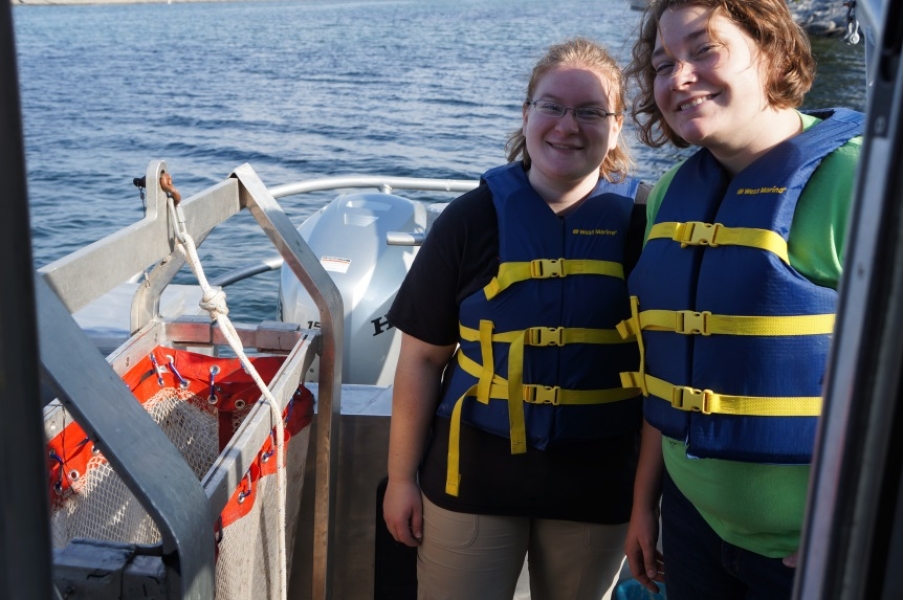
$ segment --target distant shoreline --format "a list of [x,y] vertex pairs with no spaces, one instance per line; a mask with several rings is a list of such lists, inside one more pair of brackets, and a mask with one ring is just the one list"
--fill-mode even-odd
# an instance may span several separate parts
[[[820,37],[828,37],[841,36],[846,33],[848,25],[847,19],[848,11],[844,4],[835,0],[795,0],[789,4],[796,20],[811,36]],[[12,5],[39,5],[43,6],[66,5],[96,5],[119,4],[156,3],[160,4],[179,3],[211,2],[224,0],[10,0]]]
[[192,3],[207,2],[220,2],[225,0],[11,0],[11,5],[16,6],[50,6],[73,5],[99,5],[122,4],[147,4],[151,3],[160,4]]

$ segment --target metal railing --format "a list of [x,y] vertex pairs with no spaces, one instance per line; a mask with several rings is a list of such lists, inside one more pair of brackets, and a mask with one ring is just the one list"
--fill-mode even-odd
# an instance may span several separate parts
[[[89,436],[103,445],[107,459],[160,529],[162,539],[160,553],[178,558],[175,565],[167,564],[170,597],[206,599],[213,597],[214,545],[209,543],[214,521],[247,468],[253,452],[270,433],[269,419],[253,419],[237,433],[248,450],[221,456],[203,482],[199,482],[178,451],[132,397],[118,375],[156,344],[216,345],[222,342],[214,325],[196,317],[166,321],[158,315],[160,296],[185,261],[176,248],[160,178],[167,168],[162,161],[153,161],[147,170],[148,196],[146,218],[39,270],[36,286],[41,357],[46,379],[58,394],[62,405],[48,409],[71,412]],[[341,402],[341,340],[343,336],[343,305],[339,291],[273,197],[248,164],[241,166],[226,180],[180,203],[190,236],[202,241],[214,227],[247,208],[319,307],[321,327],[317,335],[277,323],[239,332],[244,344],[289,353],[269,388],[284,409],[317,350],[320,354],[315,530],[313,553],[313,598],[328,598],[334,515],[335,464],[337,457],[338,418]],[[70,315],[150,265],[155,264],[133,300],[129,341],[104,360]],[[147,468],[146,456],[154,456],[154,469]]]

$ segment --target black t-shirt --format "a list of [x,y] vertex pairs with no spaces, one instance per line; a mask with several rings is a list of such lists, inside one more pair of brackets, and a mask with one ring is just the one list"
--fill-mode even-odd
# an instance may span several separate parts
[[[526,454],[510,455],[510,441],[462,423],[460,454],[461,485],[458,498],[444,493],[450,420],[436,416],[419,473],[422,491],[438,506],[458,512],[520,516],[612,524],[628,521],[632,502],[632,488],[638,454],[638,432],[593,441],[558,444],[542,451],[529,447]],[[483,183],[476,189],[454,200],[444,209],[432,227],[398,293],[388,315],[389,322],[403,332],[435,346],[457,343],[459,330],[458,311],[462,300],[485,286],[498,273],[499,259],[498,219],[488,187]],[[638,203],[634,208],[627,239],[625,270],[628,274],[639,256],[645,224],[645,207]],[[644,199],[648,189],[644,184],[638,197]]]

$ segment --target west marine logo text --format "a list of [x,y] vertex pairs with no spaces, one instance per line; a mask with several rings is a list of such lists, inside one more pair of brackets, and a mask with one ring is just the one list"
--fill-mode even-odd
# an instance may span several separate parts
[[785,187],[762,187],[760,188],[738,188],[737,195],[747,195],[770,194],[780,194],[785,192],[787,188]]
[[600,235],[613,236],[617,235],[618,231],[609,229],[573,229],[572,232],[573,235]]

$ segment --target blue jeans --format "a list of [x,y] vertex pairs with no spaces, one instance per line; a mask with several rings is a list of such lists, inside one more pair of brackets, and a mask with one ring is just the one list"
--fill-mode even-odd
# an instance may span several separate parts
[[665,472],[663,486],[662,509],[662,539],[665,568],[665,578],[668,600],[789,600],[792,594],[795,570],[784,566],[781,558],[770,558],[738,547],[721,540]]

